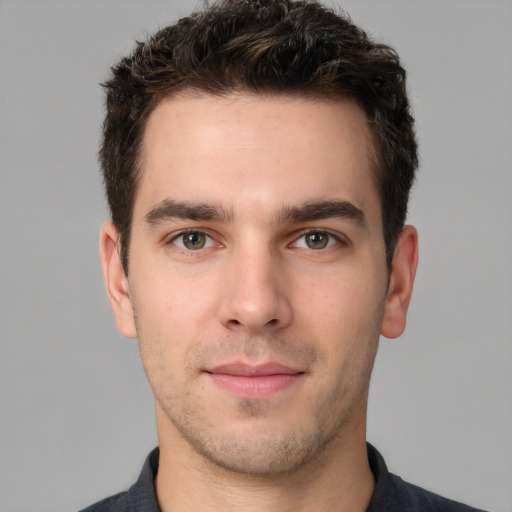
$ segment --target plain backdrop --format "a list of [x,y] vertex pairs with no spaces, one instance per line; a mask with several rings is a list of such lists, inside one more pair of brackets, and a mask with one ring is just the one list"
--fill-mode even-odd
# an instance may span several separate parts
[[[122,339],[115,330],[102,282],[97,248],[98,228],[107,215],[96,156],[103,111],[101,83],[107,76],[109,67],[133,48],[134,41],[190,12],[195,1],[129,0],[0,0],[0,512],[60,512],[77,510],[101,498],[127,488],[135,481],[146,454],[156,443],[152,396],[139,361],[137,341]],[[406,333],[398,341],[383,340],[375,368],[369,405],[368,438],[382,451],[392,472],[434,491],[492,511],[512,511],[512,4],[508,0],[349,0],[341,4],[371,35],[397,47],[409,72],[409,84],[421,148],[421,172],[413,192],[409,219],[420,232],[420,264]]]

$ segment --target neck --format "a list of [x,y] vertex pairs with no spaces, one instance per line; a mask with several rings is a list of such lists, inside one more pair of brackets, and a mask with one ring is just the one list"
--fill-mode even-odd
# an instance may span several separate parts
[[205,512],[221,511],[226,512],[242,510],[249,512],[264,510],[268,512],[304,512],[314,510],[318,512],[349,512],[365,511],[371,499],[374,487],[374,480],[367,458],[365,436],[365,416],[329,443],[316,458],[295,471],[284,474],[264,476],[239,474],[220,468],[194,451],[174,429],[171,423],[159,421],[160,465],[155,485],[159,505],[163,512],[185,512],[201,510]]

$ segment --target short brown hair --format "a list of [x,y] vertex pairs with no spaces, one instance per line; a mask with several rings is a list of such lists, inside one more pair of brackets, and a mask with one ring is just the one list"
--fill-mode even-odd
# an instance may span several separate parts
[[283,0],[225,0],[194,13],[161,30],[144,42],[139,42],[134,52],[113,67],[111,77],[104,85],[107,96],[102,146],[99,153],[112,219],[120,235],[121,253],[124,269],[128,274],[128,256],[133,206],[140,171],[138,159],[147,119],[160,100],[184,89],[194,89],[218,95],[237,91],[255,93],[280,93],[317,98],[339,96],[353,98],[366,113],[377,156],[376,174],[382,207],[383,227],[387,264],[391,264],[395,245],[405,222],[409,194],[418,162],[412,117],[406,92],[405,72],[395,51],[388,46],[374,42],[344,14],[339,14],[315,2]]

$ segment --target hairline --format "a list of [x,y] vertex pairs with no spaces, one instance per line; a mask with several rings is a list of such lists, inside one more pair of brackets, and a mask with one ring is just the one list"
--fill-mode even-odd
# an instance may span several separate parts
[[235,87],[213,90],[196,85],[188,85],[174,88],[169,92],[155,93],[149,101],[139,128],[141,131],[135,151],[133,170],[133,187],[127,227],[124,233],[119,233],[121,246],[120,248],[123,266],[127,276],[129,267],[129,254],[134,208],[138,190],[142,179],[144,162],[144,144],[148,120],[155,110],[166,100],[185,98],[191,99],[204,97],[225,98],[234,97],[273,98],[280,97],[302,99],[313,103],[317,102],[321,104],[333,104],[345,101],[355,103],[365,116],[370,151],[368,156],[373,176],[373,180],[380,204],[382,231],[385,243],[387,246],[384,229],[385,223],[383,208],[383,199],[381,179],[384,171],[383,166],[383,158],[379,154],[378,144],[367,113],[364,108],[353,94],[342,90],[330,89],[315,86],[301,90],[290,90],[268,87],[268,89],[256,90],[242,85]]

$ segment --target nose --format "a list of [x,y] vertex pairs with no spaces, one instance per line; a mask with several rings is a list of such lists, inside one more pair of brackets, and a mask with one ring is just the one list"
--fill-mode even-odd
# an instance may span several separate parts
[[261,248],[257,250],[253,248],[237,250],[226,264],[223,277],[221,297],[222,302],[219,309],[219,320],[223,325],[231,330],[245,330],[254,334],[269,330],[278,330],[286,327],[292,322],[293,312],[287,291],[288,285],[286,275],[278,257],[268,248]]

